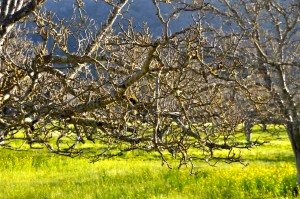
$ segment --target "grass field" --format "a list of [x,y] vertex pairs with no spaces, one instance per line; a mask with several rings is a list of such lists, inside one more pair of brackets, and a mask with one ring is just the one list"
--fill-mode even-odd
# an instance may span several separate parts
[[243,151],[243,157],[249,165],[245,167],[239,163],[229,164],[221,163],[212,168],[204,163],[198,168],[199,174],[190,176],[190,168],[183,168],[179,170],[175,167],[171,170],[165,166],[161,166],[161,162],[155,155],[138,152],[133,152],[123,157],[91,163],[85,158],[69,158],[50,154],[42,150],[16,151],[1,148],[0,165],[0,198],[6,199],[15,198],[73,198],[87,199],[92,198],[188,198],[201,198],[205,199],[226,198],[230,199],[251,198],[292,198],[292,190],[296,182],[296,171],[291,147],[285,132],[281,132],[275,136],[271,136],[256,129],[254,137],[260,136],[262,140],[266,139],[271,141],[262,146]]

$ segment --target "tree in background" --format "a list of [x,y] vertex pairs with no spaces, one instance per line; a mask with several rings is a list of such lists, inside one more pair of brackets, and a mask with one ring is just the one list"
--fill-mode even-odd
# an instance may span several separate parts
[[[258,144],[238,141],[235,136],[237,127],[246,117],[253,118],[252,114],[246,115],[238,109],[242,99],[262,117],[271,115],[278,122],[286,125],[295,152],[298,168],[300,168],[297,144],[299,129],[299,98],[297,77],[299,69],[298,48],[299,4],[292,2],[284,5],[274,1],[263,2],[255,1],[221,1],[217,3],[200,1],[179,1],[166,2],[152,0],[156,12],[155,16],[163,28],[160,36],[153,35],[146,24],[135,28],[134,19],[125,17],[134,1],[103,1],[101,5],[106,4],[112,8],[104,23],[98,24],[86,15],[84,1],[77,0],[72,3],[74,10],[70,18],[60,18],[53,12],[38,6],[43,1],[33,1],[3,0],[1,6],[1,67],[0,72],[1,110],[1,140],[3,145],[22,134],[25,142],[34,148],[39,144],[48,148],[51,152],[71,156],[90,152],[81,146],[86,142],[93,142],[98,149],[94,159],[110,157],[134,150],[155,151],[160,154],[164,163],[168,164],[165,158],[167,154],[178,157],[181,165],[188,164],[194,165],[203,160],[211,164],[219,160],[240,162],[239,150]],[[181,13],[191,12],[191,22],[189,26],[178,31],[172,30],[171,24]],[[215,151],[221,149],[229,151],[227,155],[216,155]]]
[[211,5],[213,12],[223,26],[222,31],[216,31],[220,38],[230,42],[223,49],[227,58],[231,60],[239,60],[243,67],[247,75],[238,81],[253,106],[255,106],[260,116],[272,123],[279,123],[284,124],[287,130],[295,155],[298,174],[298,183],[300,183],[300,153],[299,149],[300,121],[300,103],[299,82],[300,74],[299,55],[300,1],[231,1],[224,0],[215,5]]

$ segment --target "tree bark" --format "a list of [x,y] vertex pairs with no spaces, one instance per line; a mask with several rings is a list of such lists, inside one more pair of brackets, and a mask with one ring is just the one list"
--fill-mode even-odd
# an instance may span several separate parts
[[299,121],[295,121],[293,122],[289,122],[287,125],[287,130],[288,134],[293,150],[295,158],[297,171],[297,177],[298,187],[300,184],[300,123]]
[[249,121],[249,120],[245,120],[247,121],[244,121],[244,128],[246,139],[247,142],[251,142],[252,138],[252,126],[253,126],[252,122]]

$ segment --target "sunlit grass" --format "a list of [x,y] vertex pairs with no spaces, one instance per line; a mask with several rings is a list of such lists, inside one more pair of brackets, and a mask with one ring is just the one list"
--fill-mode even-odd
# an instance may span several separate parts
[[15,198],[118,198],[200,198],[206,199],[223,198],[233,199],[246,198],[292,198],[292,190],[296,182],[296,172],[292,150],[287,137],[284,132],[280,132],[276,135],[270,136],[273,132],[262,133],[258,129],[253,137],[266,139],[270,141],[262,146],[242,151],[244,162],[250,164],[246,167],[239,163],[231,164],[219,163],[215,167],[211,167],[204,163],[197,167],[198,175],[190,175],[190,167],[178,170],[175,163],[171,161],[173,170],[161,165],[158,155],[149,153],[136,151],[117,158],[91,163],[87,159],[80,157],[72,159],[47,153],[43,150],[15,151],[1,148],[0,167],[0,198],[6,199]]

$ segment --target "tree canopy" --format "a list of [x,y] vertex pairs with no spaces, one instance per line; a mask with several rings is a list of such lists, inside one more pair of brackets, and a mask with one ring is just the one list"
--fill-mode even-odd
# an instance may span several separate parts
[[[129,17],[130,7],[136,1],[120,0],[104,0],[100,3],[110,10],[103,23],[91,18],[85,10],[85,1],[81,0],[68,1],[73,10],[69,17],[59,17],[54,10],[48,10],[44,0],[2,0],[0,18],[0,106],[1,110],[0,129],[0,142],[5,147],[8,141],[21,138],[33,148],[38,144],[57,154],[74,156],[88,151],[82,146],[86,142],[93,142],[98,148],[93,157],[97,159],[115,156],[128,151],[136,150],[155,151],[160,154],[163,162],[168,164],[164,156],[170,154],[180,160],[180,165],[187,164],[195,165],[199,160],[211,163],[215,161],[240,162],[240,149],[261,144],[256,141],[240,142],[236,137],[240,125],[245,121],[261,121],[285,125],[294,150],[300,180],[299,78],[300,74],[299,55],[299,21],[300,1],[225,0],[219,1],[190,1],[186,0],[166,1],[151,0],[154,11],[153,17],[161,24],[162,30],[159,35],[153,33],[147,24],[135,26],[135,18]],[[171,28],[178,16],[191,16],[187,26],[179,30]],[[226,155],[216,155],[215,151],[220,149],[229,151]]]

